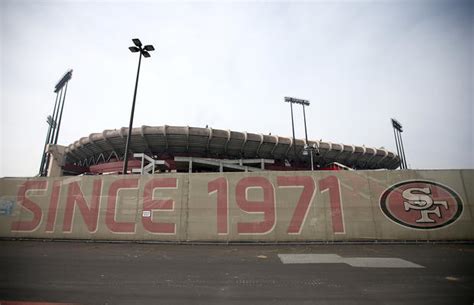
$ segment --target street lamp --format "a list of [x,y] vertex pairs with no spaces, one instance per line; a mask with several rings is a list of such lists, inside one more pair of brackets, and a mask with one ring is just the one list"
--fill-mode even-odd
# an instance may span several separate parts
[[123,174],[126,174],[128,169],[128,149],[130,141],[131,136],[131,132],[133,124],[134,113],[136,97],[140,70],[141,62],[142,55],[147,58],[151,56],[149,52],[155,50],[152,45],[145,45],[143,48],[141,42],[138,38],[132,39],[135,46],[130,46],[129,49],[132,53],[140,52],[135,86],[132,106],[129,126],[127,139],[125,149],[124,155]]

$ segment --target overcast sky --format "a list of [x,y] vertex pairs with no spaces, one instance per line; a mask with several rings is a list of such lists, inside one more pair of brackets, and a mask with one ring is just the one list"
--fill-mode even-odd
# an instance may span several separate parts
[[[358,1],[256,2],[48,1],[5,1],[0,1],[1,23],[1,71],[0,176],[33,176],[37,174],[47,130],[46,117],[52,113],[55,99],[54,85],[69,68],[75,69],[69,85],[58,144],[68,145],[91,133],[128,126],[138,58],[128,50],[133,37],[156,47],[151,58],[143,59],[137,98],[134,126],[185,125],[291,136],[290,106],[282,100],[286,95],[310,100],[311,105],[307,110],[308,131],[310,139],[386,148],[396,152],[390,118],[396,117],[404,126],[403,138],[409,167],[414,169],[445,168],[474,168],[473,99],[474,1]],[[295,112],[297,138],[305,137],[300,107]]]

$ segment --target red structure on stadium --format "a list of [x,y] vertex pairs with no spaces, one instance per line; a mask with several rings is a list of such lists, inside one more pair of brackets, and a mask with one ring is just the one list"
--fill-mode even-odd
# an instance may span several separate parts
[[[294,144],[292,138],[279,136],[208,128],[173,126],[164,125],[156,127],[146,126],[133,128],[129,150],[129,173],[183,172],[255,171],[270,170],[311,170],[311,157],[313,157],[315,169],[396,169],[401,163],[397,155],[383,148],[373,148],[319,141],[308,141],[297,139]],[[64,150],[61,166],[65,175],[118,173],[122,171],[124,151],[128,128],[121,128],[92,134],[79,140],[68,146]]]

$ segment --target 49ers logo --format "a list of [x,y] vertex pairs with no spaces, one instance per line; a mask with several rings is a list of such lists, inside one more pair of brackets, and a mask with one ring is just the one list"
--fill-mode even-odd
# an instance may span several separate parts
[[460,196],[453,190],[441,184],[429,181],[418,180],[398,183],[392,186],[383,193],[380,199],[380,205],[383,212],[388,218],[402,226],[419,229],[433,229],[442,227],[450,224],[456,221],[462,213],[463,205]]

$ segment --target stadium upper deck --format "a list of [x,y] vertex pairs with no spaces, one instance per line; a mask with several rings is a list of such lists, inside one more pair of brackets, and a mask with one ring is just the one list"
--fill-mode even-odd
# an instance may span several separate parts
[[[145,126],[132,129],[132,133],[129,153],[143,153],[156,160],[164,160],[164,170],[188,171],[190,158],[197,160],[209,160],[208,164],[201,163],[201,166],[194,167],[192,171],[217,171],[211,160],[226,160],[227,164],[232,159],[236,165],[225,167],[229,170],[235,170],[244,169],[243,164],[256,163],[262,161],[261,169],[274,170],[295,170],[308,169],[310,165],[310,154],[304,154],[305,140],[297,139],[294,144],[292,138],[278,136],[209,128],[171,126],[166,125],[157,127]],[[77,172],[103,173],[108,172],[119,172],[121,167],[128,128],[123,128],[112,130],[105,130],[101,133],[94,133],[75,142],[65,148],[66,160],[65,169]],[[318,147],[314,154],[314,161],[317,168],[323,168],[329,164],[336,162],[354,169],[396,169],[401,162],[397,155],[383,148],[373,148],[320,141],[309,141],[308,145]],[[131,159],[129,167],[133,169],[141,167],[141,161]]]

